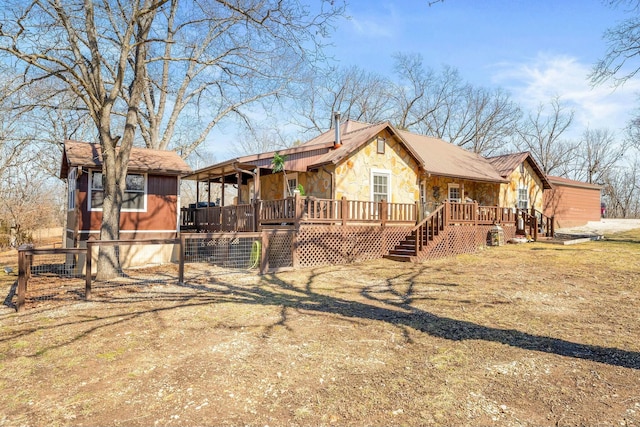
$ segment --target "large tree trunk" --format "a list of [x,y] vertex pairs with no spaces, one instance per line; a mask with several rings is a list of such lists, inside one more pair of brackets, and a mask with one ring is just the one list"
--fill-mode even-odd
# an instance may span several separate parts
[[[133,64],[133,74],[134,78],[129,87],[130,94],[125,124],[121,140],[117,137],[111,137],[110,126],[110,121],[106,121],[108,117],[104,110],[102,116],[105,121],[100,127],[100,136],[103,160],[104,199],[103,204],[103,218],[101,228],[101,240],[119,240],[120,222],[120,214],[123,197],[126,187],[126,178],[130,154],[133,143],[138,122],[138,112],[139,106],[142,101],[143,88],[146,81],[144,67],[147,48],[146,42],[155,12],[149,13],[139,18],[137,25],[135,54]],[[98,271],[96,280],[107,280],[113,278],[122,273],[119,257],[119,246],[101,246],[98,258]],[[121,146],[116,150],[119,141]],[[105,110],[110,111],[110,105]]]
[[[120,212],[122,201],[123,189],[124,187],[120,184],[125,182],[126,178],[126,168],[118,168],[116,166],[116,157],[115,147],[117,143],[114,139],[107,135],[101,135],[101,141],[103,161],[103,167],[102,171],[103,181],[103,215],[100,233],[100,240],[119,240],[120,222]],[[119,276],[122,272],[120,264],[118,247],[114,246],[100,245],[98,253],[97,273],[96,280],[108,280]],[[118,173],[118,169],[124,170],[124,176],[120,173]]]

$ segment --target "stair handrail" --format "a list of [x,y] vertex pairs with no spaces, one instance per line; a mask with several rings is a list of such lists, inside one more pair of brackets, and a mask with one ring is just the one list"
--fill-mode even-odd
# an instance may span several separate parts
[[411,233],[415,232],[416,236],[415,243],[415,248],[416,256],[428,243],[428,239],[425,245],[424,238],[424,234],[421,229],[428,223],[432,223],[431,231],[433,234],[433,230],[434,218],[441,232],[444,228],[444,217],[443,212],[445,209],[446,204],[442,204],[433,211],[412,228]]
[[542,212],[537,210],[538,209],[533,208],[532,211],[537,220],[538,216],[540,219],[540,223],[543,227],[544,231],[544,237],[553,237],[554,233],[554,223],[555,219],[553,216],[549,217]]

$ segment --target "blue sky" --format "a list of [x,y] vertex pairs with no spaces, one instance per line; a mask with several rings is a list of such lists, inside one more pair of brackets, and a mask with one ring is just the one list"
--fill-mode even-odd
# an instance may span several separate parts
[[392,73],[392,53],[419,53],[423,56],[425,65],[436,69],[445,64],[457,68],[464,79],[478,86],[505,88],[523,108],[533,109],[557,96],[576,112],[574,132],[580,133],[586,126],[619,131],[625,124],[636,105],[640,82],[632,81],[615,91],[608,85],[592,88],[586,79],[591,67],[605,53],[606,45],[602,37],[604,31],[625,17],[622,9],[611,9],[598,0],[448,0],[429,6],[429,0],[349,0],[348,10],[349,20],[340,22],[332,38],[333,46],[330,51],[342,66],[354,65],[388,74]]
[[[481,87],[499,87],[508,91],[514,100],[527,111],[535,111],[541,103],[546,104],[556,96],[575,113],[573,124],[565,136],[577,140],[585,129],[609,129],[622,137],[622,130],[640,103],[640,78],[614,90],[608,83],[593,89],[586,78],[596,61],[604,55],[606,48],[603,32],[625,18],[624,10],[609,8],[600,0],[448,0],[429,6],[429,0],[348,0],[347,19],[340,20],[331,36],[331,47],[326,51],[342,66],[356,66],[387,75],[393,74],[393,53],[421,53],[425,66],[438,69],[444,64],[458,69],[463,79]],[[236,139],[232,128],[216,129],[207,146],[219,161],[233,156],[225,142]]]

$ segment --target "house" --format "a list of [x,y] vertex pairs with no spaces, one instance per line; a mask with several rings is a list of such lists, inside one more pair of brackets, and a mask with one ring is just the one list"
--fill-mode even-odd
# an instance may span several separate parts
[[529,152],[523,152],[491,157],[487,158],[500,175],[508,181],[506,184],[502,184],[500,189],[499,206],[511,206],[526,210],[531,210],[542,212],[544,208],[544,191],[552,188],[551,184],[542,169]]
[[273,152],[245,156],[200,169],[185,177],[207,185],[232,183],[238,186],[238,204],[249,203],[252,199],[273,200],[293,195],[294,189],[301,185],[307,196],[328,199],[340,199],[344,197],[350,200],[401,203],[436,205],[445,200],[459,201],[475,200],[481,204],[498,205],[500,185],[508,183],[506,179],[500,176],[490,162],[478,155],[438,139],[395,129],[389,122],[372,125],[348,120],[340,125],[339,132],[331,130],[299,146],[279,151],[280,155],[285,156],[285,174],[272,174]]
[[[196,181],[198,200],[212,193],[211,185],[235,185],[239,191],[234,203],[222,199],[219,206],[210,206],[211,200],[205,199],[203,208],[183,209],[183,230],[216,231],[295,230],[291,243],[298,250],[299,266],[309,266],[324,262],[336,263],[392,255],[397,259],[418,260],[470,251],[487,242],[488,229],[501,222],[507,238],[515,236],[518,223],[523,234],[525,227],[538,230],[526,211],[518,210],[514,203],[501,207],[500,202],[515,200],[516,195],[509,194],[510,174],[502,176],[489,160],[441,140],[396,129],[389,123],[368,124],[349,120],[305,143],[279,152],[285,159],[283,173],[273,173],[274,152],[243,156],[200,169],[183,178]],[[544,177],[534,177],[540,188],[546,184]],[[295,196],[295,189],[301,187],[306,198]]]
[[590,221],[599,221],[601,217],[601,186],[555,176],[548,176],[550,183],[553,184],[553,189],[545,190],[544,197],[544,211],[545,215],[555,218],[556,227],[560,228],[573,227],[583,225]]
[[[179,231],[180,180],[182,175],[192,171],[176,152],[155,150],[133,147],[131,152],[126,181],[126,187],[120,220],[120,235],[122,240],[135,239],[163,239],[176,238]],[[66,231],[64,240],[67,247],[86,247],[86,241],[90,239],[98,239],[102,218],[102,156],[99,144],[65,140],[60,173],[60,178],[66,179],[68,188]],[[125,248],[121,248],[121,262],[125,266],[169,261],[171,255],[172,247],[145,248],[141,246]]]

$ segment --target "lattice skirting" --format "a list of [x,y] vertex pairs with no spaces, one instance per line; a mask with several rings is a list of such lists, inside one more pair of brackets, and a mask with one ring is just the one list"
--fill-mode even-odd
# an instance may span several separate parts
[[[422,261],[469,253],[473,253],[479,248],[487,245],[489,241],[489,232],[493,227],[491,224],[486,226],[451,226],[447,227],[434,244],[418,255],[418,262]],[[516,230],[515,226],[506,225],[502,227],[504,232],[505,241],[515,237]]]
[[345,264],[360,261],[382,258],[411,232],[412,227],[392,227],[358,226],[337,227],[333,226],[309,226],[300,226],[295,247],[296,267],[308,267],[337,264]]

